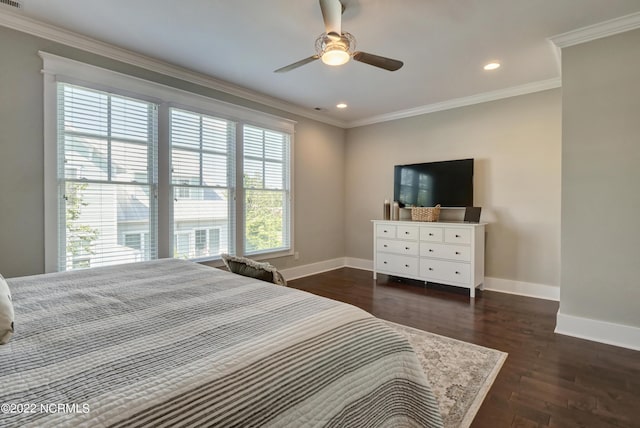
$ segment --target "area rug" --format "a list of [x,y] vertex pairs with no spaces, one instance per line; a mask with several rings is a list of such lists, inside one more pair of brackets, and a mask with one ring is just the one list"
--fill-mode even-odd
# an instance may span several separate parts
[[387,321],[386,322],[393,328],[407,338],[415,350],[419,360],[431,384],[432,389],[438,401],[445,428],[464,428],[469,427],[503,364],[507,356],[507,353],[427,332]]

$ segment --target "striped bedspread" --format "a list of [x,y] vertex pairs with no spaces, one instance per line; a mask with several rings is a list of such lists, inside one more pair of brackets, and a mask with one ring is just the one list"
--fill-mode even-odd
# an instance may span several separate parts
[[441,421],[436,403],[416,357],[407,341],[374,317],[358,308],[301,291],[266,283],[186,261],[170,259],[121,266],[9,279],[16,315],[16,333],[8,345],[0,346],[0,427],[51,427],[74,426],[96,427],[197,426],[243,427],[439,427]]

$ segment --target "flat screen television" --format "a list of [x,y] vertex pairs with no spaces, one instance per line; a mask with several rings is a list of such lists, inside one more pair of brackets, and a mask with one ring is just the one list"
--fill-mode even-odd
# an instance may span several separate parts
[[443,207],[462,207],[473,206],[473,189],[474,159],[460,159],[456,160],[403,165],[396,165],[394,173],[394,200],[398,202],[401,207],[431,207],[439,204]]

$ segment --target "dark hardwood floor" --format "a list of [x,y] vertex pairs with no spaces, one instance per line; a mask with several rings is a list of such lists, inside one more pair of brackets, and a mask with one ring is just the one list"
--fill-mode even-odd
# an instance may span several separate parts
[[382,274],[375,282],[370,271],[344,268],[288,282],[290,286],[355,305],[381,318],[446,336],[509,352],[509,355],[471,427],[640,427],[640,352],[554,334],[558,302],[549,301],[488,291],[479,291],[475,300],[468,298],[468,290],[407,281],[399,282]]

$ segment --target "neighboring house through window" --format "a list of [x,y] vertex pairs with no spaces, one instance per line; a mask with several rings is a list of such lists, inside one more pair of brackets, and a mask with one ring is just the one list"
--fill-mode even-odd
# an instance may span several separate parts
[[[222,252],[234,253],[236,245],[233,239],[236,235],[234,230],[236,209],[233,197],[235,178],[236,122],[184,109],[170,108],[171,179],[173,190],[173,231],[193,231],[193,252],[189,252],[188,258],[216,257]],[[222,241],[214,248],[208,244],[208,229],[216,228],[222,232]]]

